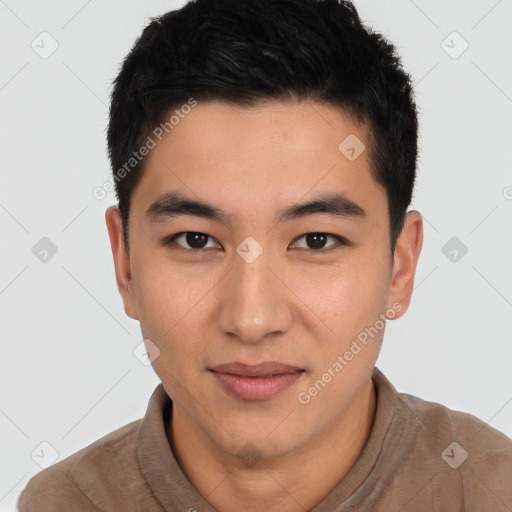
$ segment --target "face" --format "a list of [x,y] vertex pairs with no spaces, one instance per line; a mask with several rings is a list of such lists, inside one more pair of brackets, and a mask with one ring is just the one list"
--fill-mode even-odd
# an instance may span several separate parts
[[[128,316],[140,321],[143,336],[161,351],[152,364],[174,404],[173,414],[180,416],[224,453],[235,455],[251,444],[265,457],[279,456],[300,448],[339,424],[368,384],[381,346],[386,317],[399,318],[408,307],[416,263],[421,245],[421,216],[410,211],[393,259],[390,249],[387,196],[370,174],[368,143],[365,127],[353,123],[334,107],[312,103],[266,103],[258,108],[244,109],[219,102],[199,102],[150,152],[142,179],[133,193],[129,221],[130,255],[124,250],[119,212],[113,207],[106,214],[115,259],[117,280]],[[178,204],[177,198],[203,204]]]

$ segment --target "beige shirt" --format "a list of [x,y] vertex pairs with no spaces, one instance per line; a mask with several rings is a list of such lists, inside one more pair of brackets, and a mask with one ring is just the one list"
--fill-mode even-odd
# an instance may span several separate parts
[[[508,437],[471,415],[453,410],[397,391],[376,367],[372,376],[377,395],[376,416],[369,439],[359,458],[347,474],[311,512],[383,511],[388,512],[457,512],[512,511],[512,442]],[[166,436],[165,426],[173,404],[160,383],[151,395],[145,417],[128,424],[35,475],[29,482],[19,499],[19,512],[133,511],[148,512],[216,512],[213,508],[200,496],[179,467]]]

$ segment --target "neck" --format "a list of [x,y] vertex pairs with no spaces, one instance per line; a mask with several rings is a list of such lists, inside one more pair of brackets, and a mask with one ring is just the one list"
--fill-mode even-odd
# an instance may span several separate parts
[[172,419],[167,426],[167,433],[175,456],[184,473],[197,491],[214,508],[225,512],[254,511],[279,512],[303,512],[312,508],[322,501],[344,477],[356,462],[368,440],[374,421],[376,406],[376,394],[371,378],[347,410],[340,421],[319,437],[282,457],[273,459],[241,458],[226,453],[215,444],[173,403]]

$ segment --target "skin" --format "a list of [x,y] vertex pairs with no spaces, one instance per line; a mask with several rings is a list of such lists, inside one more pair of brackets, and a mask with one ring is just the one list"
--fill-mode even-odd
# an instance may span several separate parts
[[[365,127],[354,123],[337,108],[316,103],[266,102],[256,108],[244,109],[216,101],[199,103],[148,155],[146,170],[132,197],[129,225],[130,252],[125,249],[119,212],[114,206],[107,209],[106,220],[113,252],[117,282],[127,315],[140,321],[143,336],[159,347],[160,355],[151,363],[173,402],[173,414],[167,430],[175,456],[192,484],[212,506],[225,512],[262,510],[285,512],[309,510],[321,501],[351,469],[366,444],[375,417],[376,397],[371,375],[381,347],[384,328],[306,405],[299,402],[298,394],[309,389],[344,354],[358,334],[392,309],[395,320],[404,314],[409,305],[423,237],[422,216],[410,210],[392,258],[389,243],[388,205],[385,191],[371,176],[368,150],[351,162],[337,147],[350,134],[354,134],[369,147]],[[252,364],[273,360],[305,369],[300,379],[289,388],[268,400],[249,401],[230,396],[207,369],[219,364],[237,361]],[[151,222],[144,213],[160,194],[176,191],[213,204],[233,216],[229,224],[187,215]],[[330,192],[340,192],[367,211],[364,219],[317,214],[276,224],[273,218],[280,209]],[[264,250],[256,260],[248,264],[235,250],[246,237],[253,237]],[[166,246],[160,242],[167,236],[190,230],[210,236],[193,247],[183,237]],[[335,234],[346,238],[352,245],[342,246],[331,236],[317,246],[300,236],[309,233]]]

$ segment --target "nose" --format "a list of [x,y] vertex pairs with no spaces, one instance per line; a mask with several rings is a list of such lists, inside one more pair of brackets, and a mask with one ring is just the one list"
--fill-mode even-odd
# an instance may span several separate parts
[[241,342],[254,344],[272,337],[272,335],[286,333],[290,328],[293,316],[291,300],[293,295],[286,285],[286,278],[285,271],[264,252],[256,259],[250,263],[235,253],[233,259],[233,268],[223,281],[223,286],[217,319],[219,328],[223,334],[234,335]]

